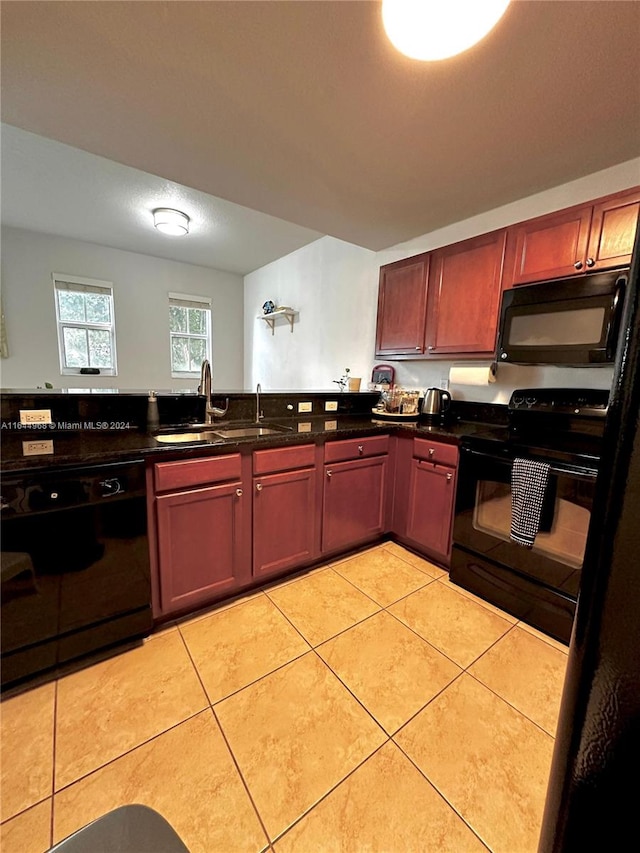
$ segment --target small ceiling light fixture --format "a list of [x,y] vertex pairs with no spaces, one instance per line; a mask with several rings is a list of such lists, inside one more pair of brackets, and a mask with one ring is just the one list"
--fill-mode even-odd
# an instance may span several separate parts
[[511,0],[383,0],[382,9],[383,25],[392,44],[402,53],[411,58],[426,61],[441,60],[465,51],[486,36],[502,17]]
[[177,210],[166,208],[158,208],[153,211],[154,223],[155,228],[165,234],[176,236],[182,236],[189,233],[189,225],[190,219],[186,214]]

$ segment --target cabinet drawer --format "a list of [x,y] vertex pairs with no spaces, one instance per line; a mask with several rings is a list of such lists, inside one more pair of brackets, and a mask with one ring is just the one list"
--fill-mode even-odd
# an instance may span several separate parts
[[313,467],[315,463],[315,446],[311,444],[286,448],[279,448],[257,451],[253,453],[253,473],[259,475],[306,467]]
[[451,466],[457,466],[458,460],[458,449],[456,445],[442,443],[424,439],[414,438],[413,456],[416,458]]
[[389,435],[382,435],[363,438],[329,442],[325,446],[325,462],[330,463],[379,455],[388,453],[389,449]]
[[201,485],[237,479],[241,479],[241,454],[230,454],[226,456],[160,463],[154,465],[155,492],[181,489]]

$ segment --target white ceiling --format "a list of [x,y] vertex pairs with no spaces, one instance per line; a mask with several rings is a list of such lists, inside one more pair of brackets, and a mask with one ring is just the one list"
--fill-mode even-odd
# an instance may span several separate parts
[[[1,224],[96,243],[112,247],[223,270],[243,275],[287,254],[320,237],[320,233],[279,219],[23,130],[3,123],[0,136],[2,173]],[[159,207],[174,207],[190,216],[190,233],[184,237],[171,237],[158,232],[153,226],[152,210]]]
[[[106,162],[94,177],[85,155],[51,147],[53,161],[88,171],[79,187],[86,200],[57,210],[62,220],[75,211],[86,228],[98,214],[97,207],[127,212],[127,224],[116,215],[113,242],[125,238],[142,205],[154,205],[167,188],[161,204],[177,204],[194,187],[194,239],[200,213],[220,218],[237,247],[226,266],[243,272],[261,263],[248,255],[257,231],[247,238],[243,229],[246,216],[269,244],[271,230],[293,248],[325,233],[376,250],[640,155],[640,2],[514,1],[492,34],[463,55],[438,63],[419,63],[400,56],[381,31],[380,3],[344,0],[200,2],[2,2],[2,121],[147,173],[142,176]],[[314,231],[289,231],[282,221],[263,225],[255,210]],[[37,194],[45,181],[40,171],[30,178],[24,196]],[[223,206],[203,193],[253,209],[254,213]],[[2,194],[15,192],[5,171]],[[26,197],[21,216],[32,222]],[[203,233],[202,246],[216,237]]]

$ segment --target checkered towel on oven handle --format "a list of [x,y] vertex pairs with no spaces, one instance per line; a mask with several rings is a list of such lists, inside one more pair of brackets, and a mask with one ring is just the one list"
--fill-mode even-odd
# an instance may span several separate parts
[[532,548],[539,529],[542,511],[551,468],[550,464],[516,457],[513,461],[512,470],[512,514],[510,539],[525,547]]

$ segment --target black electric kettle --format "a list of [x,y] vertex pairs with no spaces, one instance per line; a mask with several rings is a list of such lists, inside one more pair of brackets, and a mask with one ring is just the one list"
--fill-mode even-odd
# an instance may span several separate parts
[[451,395],[446,391],[435,388],[430,388],[425,391],[421,412],[430,419],[436,419],[442,416],[449,410],[451,403]]

